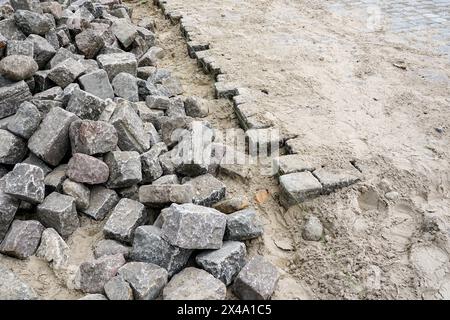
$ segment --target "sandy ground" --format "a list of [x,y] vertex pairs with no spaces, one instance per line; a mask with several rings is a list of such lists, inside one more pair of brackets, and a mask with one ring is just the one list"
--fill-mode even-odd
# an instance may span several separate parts
[[[321,2],[286,0],[239,1],[234,0],[168,0],[195,21],[200,32],[211,44],[213,56],[228,74],[229,80],[252,89],[262,113],[286,134],[298,136],[296,147],[301,154],[319,164],[343,166],[355,159],[365,175],[364,181],[352,187],[290,209],[286,212],[278,204],[278,188],[276,179],[261,175],[258,167],[252,168],[252,178],[245,184],[223,176],[229,195],[245,194],[259,210],[265,226],[264,236],[249,243],[249,252],[262,254],[279,267],[283,274],[273,299],[437,299],[450,298],[450,240],[448,232],[450,225],[449,133],[450,129],[450,59],[434,52],[432,42],[426,51],[382,31],[369,34],[361,32],[361,22],[356,19],[343,20],[323,8]],[[172,69],[181,80],[187,95],[198,95],[210,100],[211,114],[208,119],[216,128],[225,129],[239,127],[228,101],[213,99],[212,80],[200,71],[193,60],[189,59],[177,26],[172,26],[162,18],[150,2],[142,2],[135,8],[135,17],[150,15],[156,18],[160,45],[168,52],[160,64]],[[10,266],[34,287],[43,298],[77,298],[81,294],[66,287],[42,261],[35,258],[21,262],[0,255],[0,263]],[[101,226],[83,218],[83,226],[69,240],[72,252],[71,262],[75,266],[92,256],[91,247],[101,237]],[[307,242],[302,239],[301,232],[305,217],[311,214],[318,216],[327,230],[321,242]],[[268,191],[269,197],[260,203],[253,198],[260,190]],[[393,65],[406,65],[406,71]]]

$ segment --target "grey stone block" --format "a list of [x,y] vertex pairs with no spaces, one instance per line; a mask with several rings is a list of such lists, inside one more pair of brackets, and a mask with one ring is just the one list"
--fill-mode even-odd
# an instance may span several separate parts
[[113,22],[113,23],[111,27],[112,32],[123,46],[124,48],[128,48],[133,42],[135,39],[137,35],[137,31],[135,26],[125,19],[118,19]]
[[42,121],[38,129],[31,137],[28,142],[28,148],[36,155],[47,163],[54,166],[58,165],[69,149],[69,128],[71,123],[79,119],[76,115],[57,107],[56,108],[52,108]]
[[79,89],[75,89],[72,94],[68,103],[66,110],[73,113],[79,117],[84,120],[90,120],[97,121],[102,113],[106,107],[106,102],[102,99],[96,96],[85,91]]
[[26,156],[27,150],[26,144],[24,140],[5,130],[0,130],[0,164],[15,164],[23,160],[24,157]]
[[315,197],[321,194],[322,190],[322,186],[320,182],[309,172],[301,172],[297,173],[293,173],[281,176],[279,180],[281,188],[280,199],[281,204],[286,208],[303,202],[307,199]]
[[164,51],[162,48],[154,46],[149,49],[139,60],[139,67],[152,66],[157,66],[158,62],[158,60],[163,58],[164,56]]
[[130,253],[131,248],[125,245],[114,240],[108,239],[107,239],[99,241],[95,246],[94,249],[94,255],[97,259],[103,256],[121,254],[127,259]]
[[21,55],[28,56],[32,58],[34,53],[33,43],[29,41],[19,40],[9,40],[7,43],[6,52],[6,56],[17,55]]
[[187,116],[199,118],[203,118],[209,115],[209,108],[207,104],[206,100],[196,97],[188,97],[184,102],[185,111]]
[[205,271],[200,269],[189,267],[172,277],[170,281],[164,289],[163,294],[163,300],[224,300],[226,297],[226,287],[224,283]]
[[48,228],[43,231],[40,245],[36,252],[36,256],[41,258],[49,262],[51,268],[57,271],[63,269],[68,265],[70,250],[69,246],[66,243],[60,236],[53,228]]
[[46,198],[42,204],[38,205],[37,210],[38,217],[44,226],[55,229],[63,238],[70,236],[79,226],[79,220],[76,209],[75,199],[69,196],[60,194],[56,192],[53,192]]
[[100,186],[96,186],[91,189],[90,201],[88,209],[84,210],[83,213],[96,220],[103,220],[108,213],[115,207],[119,200],[117,193],[113,190]]
[[86,59],[91,59],[95,57],[103,47],[105,45],[104,40],[99,30],[91,29],[86,29],[80,33],[75,36],[75,42],[78,49],[85,55]]
[[20,201],[14,197],[10,196],[3,192],[5,182],[3,177],[3,179],[0,178],[0,244],[7,232],[12,222],[19,207]]
[[15,23],[15,22],[14,18],[6,18],[8,19],[1,20],[0,23],[0,30],[2,30],[2,34],[6,39],[11,40],[25,40],[25,36],[22,31],[20,31],[18,27]]
[[90,200],[90,189],[80,183],[73,181],[69,179],[65,179],[62,185],[62,189],[63,193],[72,197],[75,199],[76,206],[77,210],[83,211],[88,209]]
[[132,102],[136,102],[139,101],[139,97],[137,81],[136,77],[128,73],[122,72],[115,76],[112,82],[112,86],[114,90],[115,95],[125,99]]
[[273,160],[273,164],[276,171],[279,175],[283,175],[293,173],[307,171],[315,171],[315,166],[311,163],[298,155],[294,154],[292,155],[286,155],[278,157]]
[[84,154],[79,153],[75,153],[70,160],[68,164],[68,168],[66,173],[69,178],[75,182],[84,183],[92,185],[101,184],[107,182],[109,177],[109,167],[102,161],[94,157]]
[[134,55],[130,53],[113,53],[111,54],[106,54],[97,56],[97,60],[99,64],[100,68],[104,69],[108,74],[110,81],[112,81],[115,77],[117,75],[122,72],[125,72],[130,74],[136,76],[137,72],[137,63],[136,59]]
[[24,102],[19,108],[18,110],[11,120],[8,125],[8,130],[17,135],[25,139],[29,139],[38,128],[40,123],[42,119],[41,115],[39,111],[33,104],[28,102]]
[[49,78],[58,85],[63,88],[74,82],[77,78],[83,74],[86,70],[82,63],[72,58],[69,58],[54,66],[51,70],[48,75]]
[[140,187],[139,192],[139,201],[144,204],[148,206],[155,207],[163,207],[172,203],[182,204],[187,203],[192,203],[193,194],[193,190],[192,186],[188,185],[146,185]]
[[44,176],[47,176],[53,170],[48,166],[46,165],[44,161],[43,161],[32,153],[30,153],[28,157],[24,160],[23,159],[22,163],[27,164],[35,165],[35,166],[39,167],[43,170],[44,174]]
[[174,175],[167,175],[163,176],[156,180],[151,184],[155,185],[174,185],[181,184],[177,175],[173,174]]
[[103,232],[106,238],[112,239],[127,243],[131,243],[133,239],[135,229],[140,225],[146,221],[146,213],[144,205],[136,201],[124,198],[120,200],[112,212],[103,229]]
[[227,220],[227,224],[225,236],[227,240],[241,241],[248,240],[259,237],[263,234],[263,228],[262,224],[258,218],[256,211],[252,208],[249,208],[230,214],[226,216]]
[[108,74],[104,70],[100,69],[95,71],[91,72],[80,77],[78,81],[80,82],[81,88],[85,91],[98,97],[101,99],[114,99],[114,92],[110,82],[108,78]]
[[242,300],[269,300],[274,292],[280,276],[277,268],[261,256],[254,256],[244,267],[238,275],[232,287],[234,293]]
[[17,110],[22,103],[31,99],[31,93],[29,87],[25,81],[13,82],[15,83],[6,84],[0,87],[0,119],[7,117],[16,113]]
[[218,249],[222,247],[222,240],[224,236],[226,224],[226,216],[215,209],[205,207],[192,204],[183,204],[181,205],[173,204],[168,212],[165,216],[164,223],[162,227],[162,235],[170,244],[186,249]]
[[38,35],[33,34],[28,36],[26,41],[32,43],[33,47],[33,58],[37,63],[40,69],[43,69],[54,55],[56,54],[55,48],[44,38]]
[[14,19],[17,26],[27,35],[31,34],[44,35],[54,27],[54,22],[46,15],[30,11],[24,10],[17,10],[14,15]]
[[31,286],[30,286],[10,270],[0,265],[0,300],[37,300],[38,296]]
[[166,240],[162,238],[161,229],[154,226],[141,226],[136,229],[131,252],[130,257],[133,261],[137,261],[151,263],[155,264],[167,270],[170,277],[171,276],[180,271],[186,264],[193,251],[193,250],[179,248],[175,246],[170,245]]
[[233,241],[225,241],[221,249],[215,250],[210,250],[199,253],[196,257],[196,261],[199,266],[210,273],[216,278],[221,280],[227,286],[231,284],[234,279],[244,266],[246,262],[246,248],[245,243]]
[[148,263],[138,262],[130,262],[119,269],[118,274],[122,278],[129,283],[133,290],[134,298],[137,300],[155,300],[161,293],[168,280],[168,274],[166,270],[156,265]]
[[5,180],[4,192],[21,200],[35,204],[42,203],[44,199],[45,193],[44,174],[42,169],[33,165],[20,163],[15,165],[14,169],[8,174]]
[[188,180],[185,184],[193,185],[194,193],[193,203],[196,204],[210,207],[221,200],[226,197],[226,188],[225,184],[220,181],[210,174],[205,174]]
[[62,164],[57,167],[45,176],[44,182],[47,190],[55,191],[60,192],[62,188],[63,183],[66,179],[67,177],[66,173],[67,169],[67,164]]
[[323,187],[323,193],[327,194],[335,191],[338,189],[346,187],[351,185],[361,180],[361,174],[355,169],[335,169],[321,168],[313,171],[313,175],[319,180]]
[[29,221],[14,220],[8,232],[0,245],[0,253],[21,259],[25,259],[33,255],[36,251],[40,242],[42,233],[44,231],[44,227],[38,221],[28,220]]
[[81,121],[76,121],[71,124],[69,132],[72,148],[72,152],[77,153],[81,153],[89,155],[102,154],[116,150],[118,139],[115,128],[109,123],[101,121],[96,121],[85,120]]
[[145,183],[150,183],[159,178],[163,175],[163,170],[159,161],[160,154],[167,151],[167,147],[163,142],[156,144],[147,152],[140,155],[140,159],[141,157],[141,162],[143,179],[142,182]]
[[133,151],[129,152],[125,151],[115,151],[107,154],[104,158],[105,163],[107,164],[110,170],[110,174],[109,179],[107,183],[108,187],[113,188],[123,188],[131,186],[138,183],[142,181],[142,175],[140,157],[138,153]]
[[104,289],[105,293],[109,300],[122,301],[133,300],[133,292],[131,287],[121,276],[116,276],[111,279],[105,284]]

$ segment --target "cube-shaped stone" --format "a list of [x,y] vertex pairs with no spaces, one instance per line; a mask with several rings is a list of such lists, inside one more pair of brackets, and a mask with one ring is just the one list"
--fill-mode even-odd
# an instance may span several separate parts
[[44,69],[47,64],[50,60],[56,53],[55,48],[44,38],[36,34],[32,34],[28,36],[26,41],[32,43],[33,47],[33,58],[37,63],[40,69]]
[[122,98],[132,102],[136,102],[139,101],[139,95],[137,81],[136,77],[128,73],[122,72],[115,76],[112,82],[112,86],[114,90],[115,95]]
[[163,207],[170,204],[174,203],[178,204],[191,203],[194,195],[192,185],[170,185],[164,184],[162,185],[149,185],[141,186],[139,190],[139,201],[144,204],[148,206],[155,207]]
[[86,59],[91,59],[95,57],[103,47],[104,47],[105,43],[100,30],[90,28],[83,31],[75,36],[75,41],[76,45],[80,52],[81,52],[85,55]]
[[327,194],[337,190],[351,185],[361,180],[361,174],[355,169],[337,169],[321,168],[314,171],[313,174],[319,181],[322,184],[324,193]]
[[106,238],[112,239],[127,243],[131,243],[133,239],[135,229],[140,225],[144,223],[147,217],[144,205],[134,200],[123,198],[119,202],[113,210],[103,229],[104,234]]
[[116,276],[111,279],[105,284],[104,289],[105,293],[109,300],[122,301],[133,300],[133,291],[130,285],[120,276]]
[[215,250],[210,250],[199,253],[196,258],[196,261],[199,266],[210,273],[215,277],[225,283],[227,286],[232,283],[234,279],[244,266],[246,262],[246,248],[244,242],[229,241],[225,241],[221,249]]
[[27,35],[31,34],[44,35],[54,27],[54,22],[48,16],[39,13],[26,10],[17,10],[14,15],[14,19],[17,26]]
[[16,113],[18,109],[23,102],[31,100],[31,93],[29,87],[25,81],[19,81],[10,83],[0,86],[0,119],[7,117]]
[[167,270],[170,276],[180,271],[186,264],[193,251],[189,249],[183,249],[170,244],[161,236],[161,229],[154,226],[147,225],[145,226],[141,226],[136,229],[133,242],[133,246],[131,251],[130,256],[133,261],[137,261],[151,263],[155,264]]
[[5,180],[4,192],[21,200],[35,204],[42,203],[44,199],[45,193],[44,174],[42,169],[36,166],[28,164],[19,163],[15,165],[14,169],[8,174]]
[[66,154],[69,148],[69,130],[70,124],[75,121],[80,119],[74,114],[58,107],[55,107],[50,110],[41,123],[38,129],[31,137],[28,142],[28,148],[37,156],[49,164],[54,166],[58,165]]
[[40,245],[36,252],[36,256],[41,258],[47,261],[53,269],[57,271],[67,267],[70,253],[70,248],[57,232],[57,231],[52,228],[48,228],[43,231]]
[[8,131],[0,129],[0,164],[15,164],[23,160],[26,155],[27,151],[26,142],[21,138],[15,135]]
[[222,247],[222,240],[225,232],[226,222],[226,216],[215,209],[205,207],[192,204],[183,204],[181,205],[173,204],[168,211],[164,218],[164,223],[162,227],[162,235],[170,244],[186,249],[218,249]]
[[108,75],[105,70],[99,69],[84,75],[79,78],[78,80],[83,90],[100,98],[101,99],[114,99],[114,92],[110,82],[108,78]]
[[102,186],[94,186],[91,190],[89,205],[87,209],[82,212],[96,220],[103,220],[108,213],[113,209],[118,202],[119,198],[117,194],[114,190],[108,189]]
[[225,184],[220,181],[210,174],[206,174],[191,179],[185,183],[192,186],[194,190],[194,194],[193,203],[196,204],[209,207],[222,200],[226,195],[226,188]]
[[274,292],[280,276],[277,268],[261,256],[255,256],[245,265],[236,278],[232,288],[234,293],[242,300],[269,300]]
[[159,178],[163,175],[163,170],[159,161],[159,157],[162,152],[167,152],[167,146],[162,142],[154,145],[148,152],[141,154],[141,160],[143,179],[143,183],[150,183]]
[[72,58],[68,58],[55,66],[51,70],[48,76],[51,80],[61,87],[64,88],[75,81],[75,80],[85,72],[85,68],[83,64],[76,60]]
[[135,39],[137,35],[137,31],[135,26],[130,22],[126,19],[118,19],[113,22],[111,29],[113,33],[119,41],[124,47],[124,48],[128,48],[133,42]]
[[85,91],[79,89],[75,89],[72,94],[68,102],[66,110],[73,113],[83,120],[90,120],[97,121],[104,110],[106,106],[106,102],[98,97]]
[[70,160],[68,164],[68,168],[66,173],[69,178],[75,182],[84,183],[92,185],[101,184],[107,182],[109,177],[109,167],[102,161],[94,157],[85,154],[79,153],[75,153]]
[[69,132],[72,148],[72,152],[90,155],[102,154],[116,150],[117,146],[118,138],[116,130],[111,124],[102,121],[80,120],[81,121],[76,121],[71,124]]
[[67,169],[67,164],[63,164],[58,166],[45,176],[44,182],[47,190],[60,192],[62,188],[63,183],[66,179],[67,177],[66,173]]
[[227,240],[241,241],[248,240],[259,237],[263,234],[263,228],[262,224],[258,218],[256,210],[252,208],[248,208],[240,211],[235,212],[231,214],[227,215],[227,226],[225,236]]
[[136,76],[137,72],[137,62],[136,58],[133,54],[129,53],[113,53],[111,54],[106,54],[97,56],[97,60],[99,64],[100,68],[104,69],[108,74],[110,81],[112,81],[115,77],[117,75],[122,72],[125,72],[130,74]]
[[72,197],[75,199],[76,206],[77,210],[81,211],[85,210],[89,207],[90,199],[90,189],[85,186],[81,183],[76,182],[69,179],[65,179],[62,185],[62,189],[63,193]]
[[37,210],[38,218],[46,227],[55,229],[63,238],[70,236],[79,226],[79,220],[76,209],[75,198],[55,192],[46,197],[42,204],[38,205]]
[[290,155],[286,155],[278,157],[273,160],[275,171],[277,173],[281,176],[282,175],[299,172],[308,171],[314,171],[315,167],[308,161],[299,155],[295,154]]
[[29,41],[17,40],[9,40],[7,44],[6,54],[7,56],[16,55],[23,55],[31,57],[33,57],[34,50],[33,47],[33,43]]
[[19,108],[18,110],[11,120],[8,125],[8,130],[17,135],[25,139],[29,139],[37,129],[42,119],[41,115],[38,109],[33,104],[28,102],[24,102]]
[[127,259],[129,256],[131,248],[117,241],[109,239],[105,239],[100,241],[95,245],[94,250],[94,254],[95,258],[99,258],[106,255],[112,255],[121,254]]
[[33,255],[36,251],[40,242],[42,233],[44,228],[40,222],[31,220],[26,221],[14,220],[8,232],[0,245],[0,252],[7,255],[21,259],[25,259]]
[[281,188],[280,199],[281,204],[286,208],[301,203],[310,198],[314,198],[321,194],[322,190],[322,186],[320,182],[309,172],[300,172],[296,173],[293,173],[281,176],[279,180]]
[[125,151],[115,151],[107,154],[104,158],[105,163],[109,166],[110,174],[109,179],[107,183],[108,187],[113,188],[123,188],[131,186],[138,183],[142,181],[142,175],[140,158],[139,153],[132,151],[129,152]]

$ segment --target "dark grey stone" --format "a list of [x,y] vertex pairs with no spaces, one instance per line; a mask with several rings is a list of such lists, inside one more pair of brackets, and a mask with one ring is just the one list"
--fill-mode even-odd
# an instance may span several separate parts
[[88,209],[84,210],[83,213],[96,220],[103,220],[108,213],[115,207],[119,200],[117,193],[113,190],[100,186],[96,186],[91,189],[90,202]]
[[22,103],[31,99],[31,93],[29,87],[25,81],[16,82],[0,86],[0,119],[7,117],[16,113],[17,110]]
[[148,206],[155,207],[163,207],[172,203],[182,204],[187,203],[191,203],[194,195],[192,186],[188,185],[146,185],[140,187],[139,192],[139,201],[143,203]]
[[85,55],[86,59],[91,59],[95,57],[103,47],[105,44],[100,30],[90,29],[86,29],[80,33],[75,36],[75,42],[78,49]]
[[28,102],[24,102],[19,108],[18,110],[11,120],[8,125],[8,130],[17,135],[25,139],[29,139],[34,133],[37,130],[42,119],[41,115],[38,109],[33,104]]
[[193,186],[194,194],[193,203],[204,206],[211,206],[225,198],[226,194],[226,188],[225,184],[220,181],[210,174],[206,174],[190,179],[186,184]]
[[132,151],[129,152],[125,151],[115,151],[107,154],[104,158],[105,163],[107,164],[110,170],[110,174],[109,179],[107,183],[108,187],[113,188],[122,188],[131,186],[138,183],[142,181],[142,177],[141,164],[139,153]]
[[45,67],[50,60],[56,53],[55,48],[44,38],[38,35],[31,34],[27,37],[27,41],[33,44],[33,56],[40,69],[46,68]]
[[28,164],[19,163],[15,165],[14,169],[9,173],[5,180],[4,192],[21,200],[35,204],[42,203],[44,199],[45,193],[44,174],[42,169],[36,166]]
[[8,131],[0,129],[0,164],[15,164],[23,160],[24,157],[26,156],[27,150],[26,144],[24,140],[16,136]]
[[14,15],[15,22],[18,27],[27,35],[31,34],[44,35],[51,29],[54,27],[54,23],[48,16],[34,12],[25,10],[17,10]]
[[8,232],[1,243],[0,248],[0,253],[21,259],[25,259],[33,255],[36,251],[40,242],[42,233],[44,231],[44,227],[38,221],[28,220],[29,221],[14,220]]
[[79,117],[84,120],[90,120],[97,121],[102,113],[106,107],[106,102],[102,99],[96,96],[85,91],[79,89],[75,89],[72,94],[67,106],[67,111],[71,112]]
[[226,232],[225,235],[225,239],[230,240],[241,241],[248,240],[259,237],[263,234],[263,227],[257,216],[256,209],[250,208],[235,212],[226,216],[227,222]]
[[100,69],[95,71],[91,72],[80,77],[78,81],[80,82],[81,88],[85,91],[98,97],[101,99],[109,99],[107,98],[114,99],[114,92],[110,82],[108,78],[108,75],[105,70]]

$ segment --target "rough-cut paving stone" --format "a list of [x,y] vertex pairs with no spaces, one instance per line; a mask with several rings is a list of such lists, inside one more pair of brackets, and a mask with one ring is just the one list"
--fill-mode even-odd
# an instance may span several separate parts
[[227,285],[231,284],[237,274],[238,274],[245,264],[246,252],[245,244],[241,242],[231,241],[227,241],[223,243],[223,247],[217,250],[210,250],[202,252],[196,256],[196,260],[197,264]]
[[11,115],[15,114],[17,110],[22,103],[31,99],[31,93],[29,87],[25,81],[20,81],[0,86],[0,119],[4,118]]
[[35,253],[41,239],[42,232],[44,231],[44,227],[38,221],[28,220],[29,221],[14,220],[8,232],[0,245],[0,252],[7,255],[21,259],[25,259],[31,256]]
[[137,31],[135,26],[125,19],[119,19],[114,21],[111,27],[111,29],[113,33],[122,45],[126,48],[127,48],[132,44],[135,39],[137,35]]
[[96,121],[84,120],[82,121],[76,121],[71,124],[69,134],[73,153],[81,153],[89,155],[101,154],[113,151],[117,148],[118,137],[115,128],[109,123],[101,121]]
[[78,49],[85,55],[86,59],[91,59],[95,57],[99,51],[103,48],[104,44],[104,40],[101,35],[101,33],[93,29],[87,29],[80,33],[75,36],[75,42]]
[[312,173],[319,181],[322,184],[324,193],[330,193],[340,188],[343,188],[351,185],[361,180],[360,174],[356,170],[334,169],[321,168],[321,169],[316,170]]
[[245,209],[250,206],[249,200],[242,196],[238,196],[230,199],[224,200],[212,206],[214,208],[224,213],[228,214]]
[[40,69],[43,69],[51,58],[56,54],[55,48],[44,38],[38,35],[29,35],[26,41],[33,45],[33,58],[37,63]]
[[169,212],[165,216],[164,223],[162,227],[162,235],[171,244],[186,249],[219,249],[222,245],[222,240],[224,236],[226,224],[226,216],[218,211],[214,209],[191,204],[184,204],[180,205],[174,204],[170,208]]
[[0,74],[11,80],[15,81],[19,81],[31,78],[34,74],[39,69],[38,64],[34,61],[32,57],[20,55],[11,55],[4,58],[0,61]]
[[141,226],[136,229],[130,256],[132,260],[137,261],[151,263],[155,264],[167,270],[170,276],[180,271],[186,264],[192,253],[192,250],[179,248],[171,245],[161,236],[161,229],[154,226]]
[[38,91],[43,91],[48,89],[54,85],[52,81],[48,78],[48,74],[49,74],[51,70],[40,70],[35,73],[33,77],[35,84],[35,90]]
[[75,283],[77,288],[82,291],[88,293],[102,293],[104,290],[104,285],[112,278],[116,275],[120,267],[122,267],[125,263],[125,258],[120,254],[117,255],[105,256],[95,260],[82,263],[76,275]]
[[96,220],[103,220],[108,213],[113,209],[118,202],[119,198],[117,194],[114,190],[111,190],[101,186],[95,186],[91,191],[90,201],[88,209],[82,211],[87,215]]
[[141,186],[139,190],[139,201],[144,204],[149,206],[158,207],[162,207],[172,203],[182,204],[187,203],[191,203],[194,195],[194,191],[192,185],[147,185],[145,186]]
[[144,125],[144,131],[149,135],[150,145],[152,146],[161,142],[161,138],[159,134],[153,124],[149,122],[145,122]]
[[48,166],[39,158],[32,153],[30,153],[30,154],[26,159],[22,161],[22,163],[27,164],[35,165],[35,166],[39,167],[43,170],[44,174],[44,176],[47,176],[51,171],[52,173],[52,169]]
[[16,135],[21,137],[28,140],[37,129],[42,119],[39,111],[33,104],[28,102],[24,102],[19,108],[17,112],[13,117],[8,125],[8,130]]
[[242,241],[251,239],[259,237],[263,234],[263,229],[262,225],[257,216],[255,209],[251,208],[238,211],[227,216],[227,225],[226,229],[225,238],[228,240]]
[[24,10],[33,11],[38,13],[42,13],[42,10],[40,6],[40,2],[37,0],[10,0],[11,7],[15,10]]
[[94,95],[79,89],[75,89],[69,101],[68,100],[67,111],[68,111],[73,113],[83,120],[90,120],[97,121],[104,110],[106,106],[106,102],[98,97]]
[[158,60],[163,58],[164,56],[164,51],[162,48],[156,47],[151,47],[139,60],[139,67],[152,66],[157,66]]
[[180,184],[180,182],[178,178],[178,176],[173,174],[174,175],[166,175],[161,177],[153,182],[152,184],[156,186],[157,185],[175,185]]
[[61,63],[69,59],[76,60],[78,61],[83,59],[83,56],[76,55],[67,49],[65,48],[60,48],[49,62],[48,66],[51,70]]
[[207,105],[205,100],[195,97],[189,97],[184,101],[184,106],[186,111],[186,115],[189,116],[193,117],[202,118],[208,116],[209,112],[209,110],[208,105]]
[[69,179],[66,179],[63,183],[62,187],[63,193],[70,196],[74,198],[76,203],[76,208],[81,211],[85,210],[89,207],[90,195],[90,191],[87,187],[80,183],[78,183]]
[[110,54],[100,55],[97,58],[100,68],[104,69],[108,74],[110,81],[115,78],[115,76],[122,72],[125,72],[130,74],[136,76],[137,72],[137,63],[136,58],[133,54],[129,53],[114,53]]
[[0,300],[37,300],[38,297],[34,290],[26,283],[10,270],[0,265]]
[[126,151],[135,151],[142,153],[146,151],[150,148],[149,135],[145,132],[142,120],[139,117],[132,107],[127,103],[121,103],[115,111],[110,120],[111,123],[116,129],[119,139],[118,145],[121,150]]
[[131,248],[126,246],[125,245],[114,240],[106,239],[107,240],[102,240],[97,243],[94,248],[94,254],[95,258],[99,258],[106,255],[110,255],[121,254],[126,258],[129,256]]
[[156,67],[138,67],[137,70],[137,77],[145,81],[150,77],[152,73],[156,71]]
[[159,161],[159,157],[162,152],[167,152],[167,147],[163,142],[155,144],[148,152],[144,153],[140,156],[141,158],[141,162],[143,178],[142,183],[150,183],[159,178],[163,175],[163,170]]
[[125,99],[132,102],[136,102],[139,101],[138,87],[137,83],[137,79],[132,74],[122,72],[115,76],[112,82],[112,86],[114,90],[115,95]]
[[90,185],[101,184],[107,182],[109,177],[109,167],[102,161],[94,157],[85,154],[75,153],[68,163],[67,175],[70,179],[76,182],[90,184]]
[[232,287],[235,294],[242,300],[266,300],[270,299],[275,289],[279,279],[279,273],[276,267],[261,256],[254,256],[244,267],[238,275]]
[[55,230],[51,228],[48,228],[43,231],[40,245],[36,252],[36,256],[45,259],[50,265],[53,269],[58,270],[66,267],[68,263],[70,251],[70,248]]
[[75,203],[75,199],[69,196],[60,194],[56,192],[52,192],[49,196],[45,198],[44,202],[37,207],[38,218],[46,227],[55,229],[61,236],[65,238],[71,235],[79,226],[79,220],[76,209]]
[[170,107],[172,103],[170,99],[168,97],[160,96],[147,96],[146,99],[146,105],[151,109],[168,110]]
[[142,181],[142,175],[140,157],[138,153],[133,151],[129,152],[115,151],[107,154],[104,158],[105,163],[109,166],[110,174],[109,179],[107,183],[108,187],[113,188],[122,188],[131,186],[138,183]]
[[7,45],[6,47],[6,42],[4,45],[6,49],[6,56],[18,55],[23,56],[27,56],[33,58],[34,49],[32,43],[28,41],[16,40],[5,40],[7,41]]
[[14,15],[15,22],[18,27],[26,34],[30,34],[45,35],[54,25],[49,17],[35,12],[24,10],[17,10]]
[[133,239],[135,229],[146,220],[146,214],[144,205],[136,201],[128,199],[121,199],[114,209],[111,214],[103,229],[103,232],[106,238],[112,239],[127,243],[131,243]]
[[286,155],[278,157],[274,159],[274,167],[276,171],[279,175],[283,175],[293,173],[307,171],[314,171],[315,167],[312,164],[305,160],[299,155],[294,154],[292,155]]
[[303,228],[302,236],[304,240],[311,241],[319,241],[322,237],[323,231],[323,227],[321,222],[318,218],[314,216],[309,216]]
[[35,204],[40,203],[44,200],[45,193],[44,174],[42,169],[33,165],[20,163],[15,165],[14,169],[10,172],[5,180],[4,192],[21,200]]
[[86,300],[90,301],[105,300],[109,300],[102,294],[89,294],[77,300]]
[[217,179],[213,176],[209,174],[205,174],[189,180],[186,184],[193,186],[194,190],[194,194],[193,203],[204,206],[211,206],[224,198],[226,194],[226,186],[221,181]]
[[226,296],[226,287],[224,283],[205,271],[200,269],[189,267],[174,276],[173,277],[164,289],[163,294],[163,300],[224,300]]
[[27,150],[26,144],[24,140],[5,130],[0,130],[0,164],[15,164],[21,161],[26,156]]
[[105,293],[109,300],[124,301],[129,300],[133,300],[133,292],[131,286],[120,276],[116,276],[111,279],[106,283],[104,287]]
[[108,78],[108,75],[105,70],[100,69],[87,74],[81,76],[78,80],[83,90],[98,97],[102,99],[114,99],[114,92],[110,82]]
[[168,274],[166,270],[156,265],[150,263],[136,262],[130,262],[119,269],[118,273],[123,279],[129,283],[133,290],[135,300],[155,300],[161,293],[168,280]]
[[71,123],[79,119],[77,116],[58,107],[51,109],[42,122],[39,128],[31,137],[28,142],[28,148],[37,156],[49,164],[55,166],[59,164],[69,149],[69,128]]
[[280,179],[281,192],[280,195],[280,201],[283,206],[287,208],[291,206],[302,202],[309,198],[317,197],[322,191],[322,186],[318,180],[309,172],[301,172],[299,173],[293,173],[281,176]]
[[73,82],[84,72],[85,72],[85,68],[82,63],[72,58],[68,58],[55,66],[49,73],[48,76],[51,80],[61,87],[64,88]]
[[4,179],[0,178],[0,244],[9,228],[19,207],[20,201],[17,199],[4,193],[3,191],[4,187]]
[[62,185],[64,181],[65,181],[67,177],[66,173],[67,169],[67,164],[62,164],[57,167],[52,171],[46,175],[44,181],[46,188],[52,191],[61,191]]

